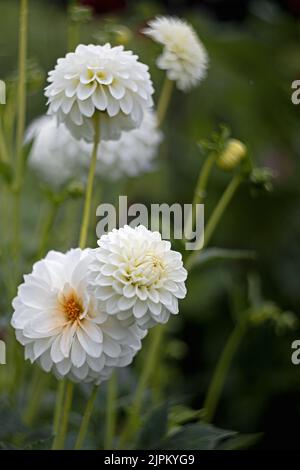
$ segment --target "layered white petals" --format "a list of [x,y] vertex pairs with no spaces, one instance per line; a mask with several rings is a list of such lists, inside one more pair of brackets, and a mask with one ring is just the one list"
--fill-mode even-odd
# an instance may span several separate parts
[[192,27],[186,22],[178,18],[166,17],[158,17],[149,22],[149,27],[142,32],[164,46],[163,53],[157,58],[157,65],[160,69],[165,70],[169,79],[175,81],[179,90],[186,91],[196,86],[206,75],[208,63],[208,56],[205,48]]
[[90,265],[90,282],[93,287],[95,297],[105,305],[105,310],[109,316],[121,320],[129,319],[133,317],[136,324],[145,329],[160,323],[166,323],[171,314],[178,314],[178,299],[183,299],[186,294],[185,281],[188,274],[183,266],[181,255],[177,252],[172,251],[170,243],[161,239],[161,235],[157,232],[152,232],[141,226],[134,228],[127,226],[119,229],[115,229],[107,235],[103,235],[98,242],[99,247],[94,252],[94,258]]
[[[63,254],[53,251],[49,252],[46,258],[36,263],[31,274],[25,276],[24,282],[19,288],[17,297],[13,301],[14,314],[11,322],[16,331],[17,340],[25,347],[25,358],[33,362],[37,361],[44,370],[48,372],[52,371],[58,378],[67,377],[74,381],[94,382],[98,384],[104,380],[108,379],[115,367],[122,367],[129,364],[141,346],[141,340],[146,334],[131,322],[125,322],[107,315],[100,307],[99,303],[94,297],[89,287],[87,274],[93,257],[92,251],[76,249]],[[63,306],[67,303],[69,311]],[[71,298],[72,304],[68,303]]]
[[116,141],[103,141],[99,147],[98,154],[97,168],[96,171],[99,176],[104,176],[113,180],[126,176],[133,177],[145,172],[153,170],[153,161],[157,153],[159,145],[162,139],[162,134],[157,128],[156,117],[153,111],[147,110],[145,113],[140,127],[127,132],[122,132],[120,139]]
[[50,83],[45,91],[49,106],[49,114],[56,114],[59,123],[64,122],[77,139],[83,138],[88,141],[93,141],[94,133],[93,117],[96,111],[101,111],[100,125],[101,129],[101,140],[113,140],[119,138],[122,130],[129,130],[140,126],[145,110],[152,106],[152,98],[153,88],[147,66],[138,61],[138,57],[130,51],[125,51],[123,46],[112,47],[109,43],[103,46],[97,45],[79,45],[75,51],[58,60],[55,69],[50,71],[48,79]]

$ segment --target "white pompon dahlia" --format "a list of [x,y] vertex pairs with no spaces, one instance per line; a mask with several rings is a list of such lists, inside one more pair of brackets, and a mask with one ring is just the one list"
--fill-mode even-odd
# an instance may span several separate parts
[[82,146],[70,133],[63,123],[58,125],[56,119],[50,116],[42,116],[33,121],[26,132],[25,141],[30,142],[33,138],[33,143],[30,151],[29,160],[29,165],[38,175],[41,179],[55,189],[59,188],[63,186],[73,179],[83,179],[84,175],[82,162],[83,158]]
[[67,54],[64,58],[58,59],[55,69],[50,71],[48,79],[50,83],[44,92],[48,98],[49,114],[56,114],[59,122],[64,122],[77,139],[83,138],[88,141],[93,141],[94,133],[93,117],[96,111],[101,111],[100,128],[101,140],[111,140],[118,139],[122,130],[129,130],[137,127],[141,124],[145,108],[152,107],[152,98],[153,88],[147,66],[138,61],[138,57],[130,51],[125,51],[123,46],[112,47],[109,43],[103,46],[97,45],[79,45],[74,52]]
[[158,17],[149,22],[149,27],[144,30],[144,34],[150,37],[157,42],[164,46],[163,53],[157,58],[157,65],[160,69],[165,70],[169,79],[175,81],[179,90],[186,91],[197,85],[206,75],[208,63],[208,56],[205,48],[192,27],[185,21],[174,17]]
[[25,358],[33,362],[37,361],[46,372],[52,371],[59,379],[67,377],[74,381],[93,382],[97,384],[109,378],[114,368],[128,365],[141,346],[141,340],[146,334],[135,325],[121,321],[106,314],[99,306],[97,301],[89,290],[87,274],[93,256],[91,250],[72,249],[65,254],[53,251],[49,252],[45,258],[34,265],[32,273],[24,277],[24,283],[19,286],[17,297],[13,301],[14,314],[11,322],[16,331],[17,340],[25,347]]
[[[123,132],[119,140],[115,141],[105,141],[100,144],[98,155],[97,169],[96,171],[99,176],[104,176],[112,180],[117,179],[123,176],[128,176],[132,177],[151,170],[153,167],[153,161],[157,153],[159,145],[162,139],[162,132],[157,128],[156,117],[153,111],[147,110],[144,115],[144,117],[140,127],[127,132]],[[85,160],[88,164],[89,159]]]
[[95,251],[95,258],[90,266],[91,276],[90,282],[93,286],[95,297],[104,303],[106,312],[112,317],[122,320],[133,317],[137,325],[143,328],[148,328],[160,323],[166,323],[171,314],[178,314],[178,299],[183,299],[186,294],[185,281],[187,277],[187,273],[183,266],[181,254],[171,250],[170,242],[162,240],[159,232],[152,232],[143,226],[132,228],[125,225],[122,229],[115,229],[107,235],[103,235],[98,242],[99,247]]

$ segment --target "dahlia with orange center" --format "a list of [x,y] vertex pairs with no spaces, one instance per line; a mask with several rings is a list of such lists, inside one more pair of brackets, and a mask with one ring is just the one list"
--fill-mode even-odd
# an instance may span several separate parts
[[114,368],[128,365],[141,346],[141,340],[145,334],[135,325],[108,316],[102,309],[90,290],[87,275],[93,256],[91,250],[74,249],[65,254],[53,251],[49,252],[46,258],[36,263],[31,274],[24,276],[24,283],[19,287],[17,297],[13,300],[14,313],[12,319],[12,325],[16,331],[16,337],[25,348],[25,358],[33,362],[37,361],[45,371],[52,371],[59,378],[67,377],[74,381],[93,382],[97,384],[109,378]]

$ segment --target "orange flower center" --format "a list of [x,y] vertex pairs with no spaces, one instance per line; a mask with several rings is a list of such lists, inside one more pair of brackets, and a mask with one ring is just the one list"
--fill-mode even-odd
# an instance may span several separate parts
[[80,316],[83,312],[83,307],[81,302],[74,293],[73,293],[68,296],[68,297],[63,299],[62,306],[63,306],[63,310],[69,320],[73,322],[79,319]]

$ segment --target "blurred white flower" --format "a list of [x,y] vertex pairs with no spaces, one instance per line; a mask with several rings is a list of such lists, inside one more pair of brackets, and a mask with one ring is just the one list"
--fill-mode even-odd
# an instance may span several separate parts
[[[33,141],[29,157],[29,165],[38,175],[42,180],[54,189],[59,189],[72,180],[86,181],[92,150],[92,144],[85,141],[75,139],[66,126],[62,123],[58,125],[54,116],[42,116],[33,121],[26,133],[25,142]],[[162,133],[157,129],[155,113],[151,110],[147,110],[144,115],[141,126],[136,129],[122,133],[119,141],[102,141],[98,149],[98,158],[96,170],[96,174],[111,179],[117,179],[123,176],[136,176],[143,172],[150,171],[160,143],[162,139]]]
[[53,251],[49,252],[45,258],[34,265],[32,273],[24,277],[24,283],[19,287],[17,296],[13,302],[14,313],[12,319],[12,325],[16,330],[16,336],[18,340],[25,348],[25,358],[33,362],[37,361],[46,372],[52,371],[59,378],[67,377],[74,381],[93,382],[97,384],[109,378],[114,368],[128,365],[141,346],[141,339],[145,334],[138,327],[111,317],[99,308],[99,304],[90,292],[87,280],[88,267],[93,257],[91,250],[72,249],[65,254]]
[[33,143],[30,151],[29,160],[29,165],[38,175],[42,180],[53,188],[57,189],[63,186],[73,179],[84,179],[86,172],[83,168],[82,162],[83,156],[83,150],[81,144],[70,133],[63,123],[58,125],[55,118],[48,116],[43,116],[33,121],[26,132],[25,141],[30,142],[33,138]]
[[[104,176],[110,179],[116,179],[125,176],[136,176],[143,172],[150,171],[153,167],[153,160],[157,153],[159,145],[162,139],[162,133],[157,128],[156,117],[153,111],[147,110],[144,115],[142,123],[140,127],[123,133],[118,141],[107,141],[101,142],[98,152],[97,172],[100,176]],[[88,159],[85,161],[88,163]]]
[[160,323],[167,323],[170,314],[178,314],[178,299],[183,299],[186,294],[185,282],[187,273],[183,266],[181,254],[171,250],[170,242],[162,240],[160,233],[147,230],[143,225],[133,228],[126,226],[119,229],[115,229],[107,235],[103,235],[98,242],[99,247],[95,251],[95,258],[90,265],[91,279],[91,285],[93,285],[95,297],[105,303],[105,310],[110,316],[122,320],[134,317],[136,324],[143,328],[148,328]]
[[45,91],[49,105],[49,114],[56,114],[59,122],[64,122],[76,138],[83,138],[88,141],[93,141],[94,133],[93,116],[97,110],[101,111],[100,135],[102,140],[118,139],[122,130],[129,130],[139,126],[142,120],[145,109],[152,106],[152,98],[153,88],[147,66],[139,61],[137,56],[130,51],[124,51],[123,46],[112,47],[109,43],[103,46],[97,45],[79,45],[73,53],[69,53],[63,58],[58,59],[55,69],[50,71],[48,79],[50,83]]
[[205,48],[192,27],[185,21],[177,18],[167,17],[158,17],[149,22],[149,27],[144,30],[144,34],[149,36],[154,40],[164,46],[163,53],[157,58],[157,65],[160,69],[165,70],[169,79],[175,81],[179,90],[186,91],[195,86],[206,76],[208,61],[208,56]]

